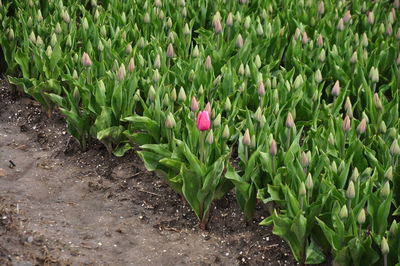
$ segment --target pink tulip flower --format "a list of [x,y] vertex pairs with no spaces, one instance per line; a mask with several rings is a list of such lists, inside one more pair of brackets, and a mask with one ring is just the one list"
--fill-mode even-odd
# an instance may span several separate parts
[[200,111],[197,118],[197,128],[201,131],[205,131],[209,129],[210,127],[210,117],[208,112],[206,111]]

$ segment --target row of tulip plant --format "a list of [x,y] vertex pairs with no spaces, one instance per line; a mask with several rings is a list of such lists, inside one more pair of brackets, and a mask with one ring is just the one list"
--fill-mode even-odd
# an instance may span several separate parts
[[157,172],[174,190],[185,198],[199,219],[200,228],[206,228],[212,203],[233,189],[247,222],[251,222],[256,204],[266,204],[271,213],[260,225],[273,225],[273,231],[288,243],[295,259],[302,264],[318,264],[330,257],[336,265],[399,265],[400,243],[398,221],[400,213],[399,135],[400,45],[399,1],[327,0],[239,0],[193,1],[129,0],[82,0],[73,2],[62,0],[17,0],[0,3],[0,43],[9,81],[38,101],[50,117],[56,108],[65,116],[69,132],[86,150],[94,139],[101,141],[109,152],[119,156],[139,145],[138,152],[148,170]]

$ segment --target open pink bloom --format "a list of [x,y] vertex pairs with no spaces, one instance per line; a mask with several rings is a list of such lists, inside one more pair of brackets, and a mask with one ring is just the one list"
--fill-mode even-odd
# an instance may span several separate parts
[[200,111],[197,118],[197,128],[201,131],[205,131],[209,129],[210,127],[210,117],[208,112],[206,111]]

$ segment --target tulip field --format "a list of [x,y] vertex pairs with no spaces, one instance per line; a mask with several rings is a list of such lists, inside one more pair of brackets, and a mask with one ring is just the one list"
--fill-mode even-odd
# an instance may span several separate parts
[[200,228],[206,230],[213,202],[233,191],[247,222],[252,222],[255,206],[267,204],[269,211],[259,226],[271,226],[273,232],[287,242],[296,261],[302,265],[331,262],[335,265],[400,265],[400,115],[400,1],[326,0],[217,0],[213,1],[157,0],[89,0],[71,1],[3,0],[0,4],[0,40],[8,81],[40,104],[51,119],[54,112],[61,112],[68,126],[68,132],[79,143],[82,150],[88,150],[94,140],[100,141],[114,156],[122,156],[131,149],[139,155],[147,169],[154,172],[184,198],[198,218]]

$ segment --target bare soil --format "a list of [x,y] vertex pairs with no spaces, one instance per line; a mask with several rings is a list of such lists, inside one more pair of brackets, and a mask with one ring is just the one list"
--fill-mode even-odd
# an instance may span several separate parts
[[185,202],[154,174],[147,171],[134,151],[120,158],[109,155],[102,145],[94,143],[88,151],[82,152],[66,131],[64,118],[57,113],[49,119],[36,102],[15,92],[5,81],[1,79],[0,84],[0,265],[181,265],[295,265],[287,245],[280,238],[273,235],[270,228],[257,225],[267,213],[264,206],[258,207],[253,224],[246,226],[242,214],[235,201],[233,194],[228,195],[213,206],[210,222],[206,231],[198,229],[196,217]]

